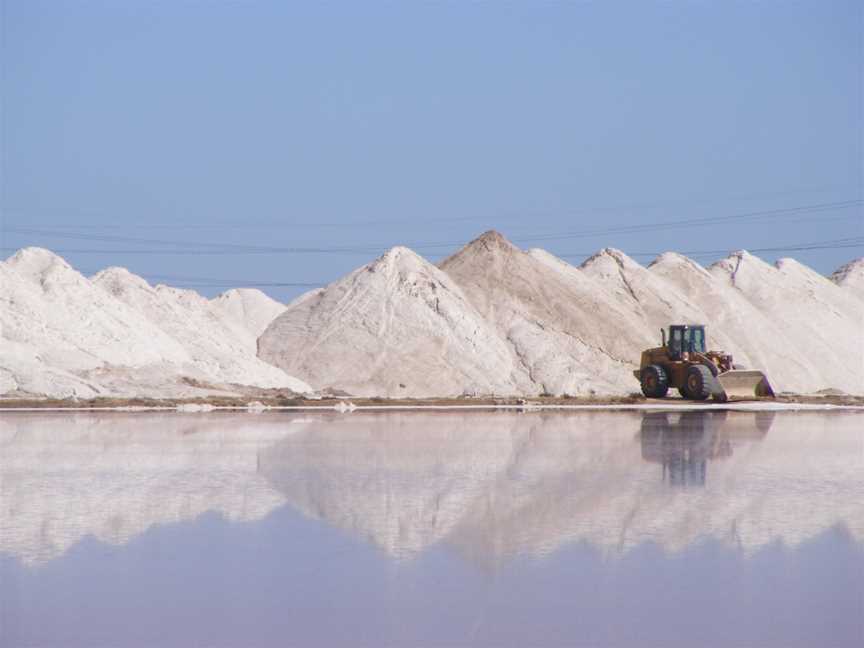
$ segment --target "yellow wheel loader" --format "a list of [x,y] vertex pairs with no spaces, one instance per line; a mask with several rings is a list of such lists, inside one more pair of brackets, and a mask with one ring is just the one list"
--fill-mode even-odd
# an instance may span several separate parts
[[764,373],[760,371],[744,370],[734,365],[732,356],[721,351],[706,351],[705,325],[695,324],[669,326],[668,341],[665,329],[661,329],[662,346],[645,350],[641,353],[640,369],[633,372],[640,384],[643,394],[649,398],[664,398],[670,387],[676,388],[683,398],[698,401],[706,400],[709,396],[720,403],[732,399],[774,398],[774,393]]

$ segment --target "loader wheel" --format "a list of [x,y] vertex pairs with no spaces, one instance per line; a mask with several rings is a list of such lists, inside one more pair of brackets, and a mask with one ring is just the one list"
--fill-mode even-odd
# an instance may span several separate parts
[[710,370],[705,365],[694,365],[687,369],[684,390],[687,398],[700,401],[707,399],[710,394],[710,388],[712,377]]
[[641,386],[643,394],[649,398],[662,398],[666,396],[669,388],[667,375],[663,367],[656,365],[651,365],[642,369],[641,378]]

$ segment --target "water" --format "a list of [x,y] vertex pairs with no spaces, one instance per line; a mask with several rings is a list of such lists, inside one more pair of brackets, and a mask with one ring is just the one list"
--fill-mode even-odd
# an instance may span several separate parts
[[0,433],[0,646],[705,646],[861,646],[864,638],[864,433],[858,413],[727,413],[659,414],[589,413],[281,414],[1,414]]

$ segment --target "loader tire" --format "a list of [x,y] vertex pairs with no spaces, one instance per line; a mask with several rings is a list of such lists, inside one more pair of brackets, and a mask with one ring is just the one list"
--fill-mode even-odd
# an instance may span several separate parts
[[709,368],[703,365],[694,365],[688,368],[685,380],[684,390],[687,398],[693,400],[702,401],[707,399],[711,391],[710,386],[713,378]]
[[669,388],[667,375],[663,367],[656,365],[649,365],[642,370],[640,382],[643,394],[648,398],[662,398],[666,396]]

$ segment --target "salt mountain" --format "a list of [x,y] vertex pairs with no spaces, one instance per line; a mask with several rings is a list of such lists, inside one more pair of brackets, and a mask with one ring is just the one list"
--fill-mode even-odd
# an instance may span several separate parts
[[256,314],[237,315],[229,303],[239,301],[270,316],[284,308],[261,293],[251,300],[246,293],[235,296],[230,292],[211,303],[193,291],[175,289],[164,286],[152,287],[144,280],[120,268],[109,268],[88,280],[51,251],[27,247],[0,265],[0,394],[88,398],[98,396],[189,397],[237,391],[233,384],[311,391],[310,386],[255,358],[255,339],[261,328]]
[[646,268],[615,249],[604,249],[576,268],[542,250],[521,251],[496,232],[488,232],[436,266],[401,246],[329,285],[304,295],[285,307],[256,290],[233,290],[210,301],[191,291],[153,285],[121,268],[108,268],[89,280],[49,251],[27,247],[0,265],[0,395],[65,397],[122,396],[178,397],[247,391],[244,386],[288,388],[295,391],[340,390],[357,395],[394,397],[475,395],[624,394],[639,389],[631,373],[642,349],[658,344],[659,328],[677,320],[707,323],[712,347],[733,353],[737,363],[765,370],[778,390],[807,393],[829,388],[864,394],[864,258],[846,265],[828,279],[787,258],[773,266],[740,251],[706,269],[679,254],[665,253]]
[[396,248],[344,278],[296,300],[259,337],[259,357],[309,382],[316,389],[336,389],[367,396],[449,396],[462,394],[622,394],[639,390],[631,373],[642,349],[659,344],[659,328],[673,322],[706,322],[712,347],[733,353],[738,364],[766,370],[777,390],[807,393],[829,388],[864,394],[864,301],[853,292],[787,258],[772,266],[742,251],[706,269],[681,255],[665,253],[646,269],[616,249],[604,249],[577,268],[541,250],[521,251],[496,232],[488,232],[440,263],[438,268],[404,248]]

